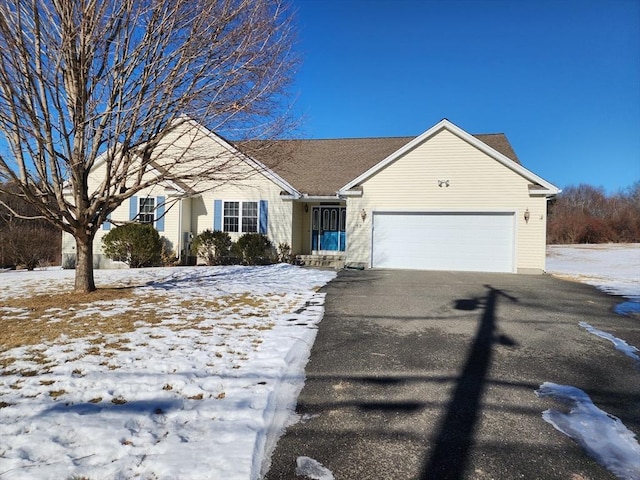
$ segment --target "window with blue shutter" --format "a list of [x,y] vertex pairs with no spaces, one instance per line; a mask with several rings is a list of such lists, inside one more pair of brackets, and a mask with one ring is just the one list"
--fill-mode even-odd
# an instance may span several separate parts
[[222,200],[214,200],[214,207],[213,230],[215,231],[222,231]]
[[129,220],[132,221],[136,219],[138,215],[138,197],[133,195],[130,199],[130,205]]
[[268,201],[262,199],[260,202],[259,215],[260,213],[259,224],[259,233],[267,235],[268,229]]
[[111,215],[112,214],[108,214],[106,219],[102,226],[102,229],[105,230],[110,230],[111,226],[111,221],[110,223]]
[[156,222],[155,227],[157,231],[162,232],[164,231],[164,225],[165,203],[165,196],[157,196],[156,199],[157,208],[156,209]]

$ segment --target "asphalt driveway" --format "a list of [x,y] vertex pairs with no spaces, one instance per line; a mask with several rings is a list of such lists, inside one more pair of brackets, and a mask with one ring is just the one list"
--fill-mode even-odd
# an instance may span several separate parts
[[598,407],[620,418],[629,429],[640,435],[640,371],[633,360],[614,349],[612,343],[587,332],[578,322],[586,322],[640,347],[640,319],[615,315],[612,309],[618,301],[588,286],[547,276],[374,270],[344,271],[327,286],[326,312],[307,366],[307,380],[296,407],[303,420],[290,427],[277,445],[266,480],[295,479],[296,458],[310,456],[329,469],[337,480],[383,479],[550,479],[589,480],[614,478],[575,443],[542,419],[543,410],[562,407],[551,399],[539,399],[534,392],[544,381],[573,386],[584,390]]

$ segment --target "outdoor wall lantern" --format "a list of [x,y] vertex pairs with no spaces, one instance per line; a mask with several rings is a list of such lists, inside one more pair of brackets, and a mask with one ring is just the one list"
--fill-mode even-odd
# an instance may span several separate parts
[[450,181],[448,180],[437,180],[438,185],[440,188],[444,187],[448,188],[450,185]]
[[524,213],[524,219],[527,224],[530,218],[530,212],[528,208],[527,208]]
[[363,222],[366,219],[367,215],[367,214],[364,208],[363,208],[360,213],[360,215],[362,219]]
[[305,213],[308,213],[309,209],[308,205],[306,202],[304,205],[304,209]]

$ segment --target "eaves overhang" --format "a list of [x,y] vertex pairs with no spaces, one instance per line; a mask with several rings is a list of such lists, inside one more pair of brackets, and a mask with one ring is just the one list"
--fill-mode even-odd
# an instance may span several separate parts
[[241,151],[229,142],[224,139],[196,121],[187,118],[186,121],[194,127],[199,129],[205,133],[205,135],[245,161],[249,165],[259,172],[293,197],[299,198],[302,194],[283,178],[261,162],[246,154]]
[[441,131],[446,130],[460,138],[478,149],[531,182],[538,185],[545,190],[545,194],[551,196],[558,194],[560,189],[532,172],[462,129],[446,119],[444,119],[378,163],[344,186],[339,190],[339,194],[343,195],[348,191],[358,186],[404,155]]

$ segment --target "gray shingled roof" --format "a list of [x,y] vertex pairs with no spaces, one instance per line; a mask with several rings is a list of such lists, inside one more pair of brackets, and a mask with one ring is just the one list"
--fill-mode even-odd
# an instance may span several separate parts
[[[304,140],[280,140],[268,143],[260,142],[248,142],[238,145],[241,150],[269,167],[300,192],[313,196],[334,195],[342,187],[417,137],[386,137],[381,138],[316,139]],[[478,139],[514,161],[520,163],[505,135],[500,133],[492,134],[473,135]]]

